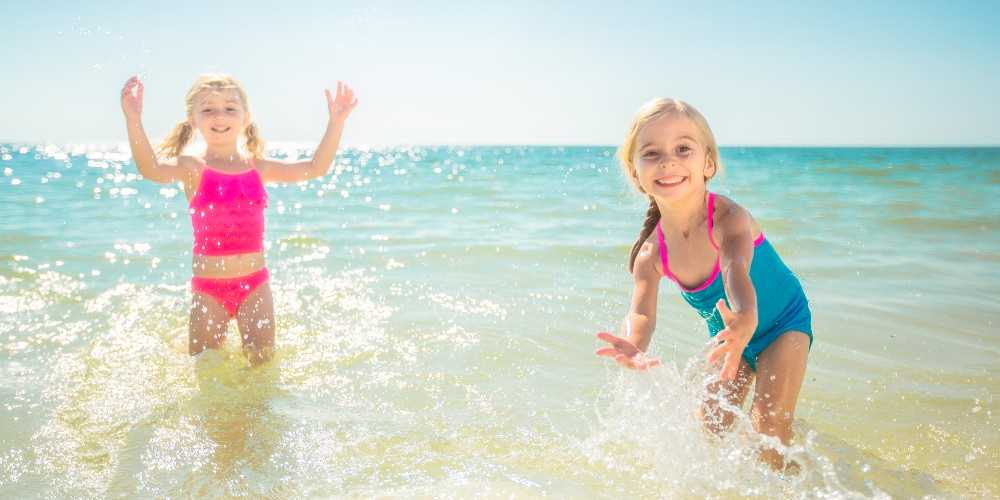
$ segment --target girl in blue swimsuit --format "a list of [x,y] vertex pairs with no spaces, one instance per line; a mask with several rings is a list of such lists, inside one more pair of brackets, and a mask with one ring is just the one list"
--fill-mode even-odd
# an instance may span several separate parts
[[[717,433],[729,427],[734,417],[717,403],[720,398],[740,408],[753,381],[757,378],[750,416],[756,431],[779,438],[787,447],[792,434],[791,425],[812,339],[811,318],[807,300],[798,279],[784,264],[749,212],[732,200],[707,191],[707,184],[721,169],[716,141],[706,120],[696,109],[680,100],[656,99],[641,107],[619,153],[626,174],[638,190],[651,201],[642,230],[630,254],[629,268],[634,278],[634,291],[623,338],[603,331],[597,336],[609,344],[596,354],[614,358],[620,365],[634,369],[647,369],[660,363],[644,356],[655,327],[658,284],[664,275],[677,284],[684,299],[705,319],[714,345],[707,356],[710,364],[722,363],[720,381],[709,386],[710,397],[703,403],[702,418],[708,428]],[[773,449],[763,449],[760,457],[778,470],[785,467],[781,453]]]

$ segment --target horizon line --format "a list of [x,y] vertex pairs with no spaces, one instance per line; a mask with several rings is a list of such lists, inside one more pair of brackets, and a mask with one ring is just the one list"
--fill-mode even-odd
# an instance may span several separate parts
[[[828,144],[812,143],[792,144],[770,143],[735,143],[733,144],[719,144],[720,149],[725,148],[837,148],[848,149],[852,148],[921,149],[948,148],[1000,148],[1000,143],[941,143],[937,144],[901,143],[888,144],[872,143],[834,143]],[[487,147],[584,147],[619,148],[618,144],[596,143],[473,143],[409,143],[401,142],[399,143],[382,143],[341,145],[340,149],[348,149],[408,147],[466,147],[470,148]],[[106,141],[87,141],[7,140],[0,140],[0,145],[39,146],[69,146],[109,146],[127,144],[127,141],[120,140]],[[264,142],[268,146],[273,145],[303,147],[315,147],[319,142],[298,140],[269,140]]]

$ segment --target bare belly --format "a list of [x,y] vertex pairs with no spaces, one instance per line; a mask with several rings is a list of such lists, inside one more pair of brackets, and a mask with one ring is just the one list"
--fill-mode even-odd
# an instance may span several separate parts
[[243,254],[220,256],[193,255],[192,269],[194,276],[209,278],[233,278],[247,275],[259,270],[265,266],[264,256],[262,252],[256,252]]

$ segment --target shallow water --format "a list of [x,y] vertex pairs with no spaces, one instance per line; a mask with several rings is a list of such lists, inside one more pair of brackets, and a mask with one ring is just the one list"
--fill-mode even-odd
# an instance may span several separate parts
[[[713,188],[751,209],[784,259],[802,279],[812,305],[816,338],[799,404],[791,456],[804,467],[800,475],[781,479],[753,458],[760,439],[742,420],[725,440],[705,435],[695,415],[707,372],[700,362],[706,331],[669,284],[662,285],[659,326],[651,348],[667,365],[648,374],[626,373],[593,356],[593,333],[621,323],[630,291],[624,263],[645,209],[618,172],[611,147],[418,147],[349,150],[338,159],[337,172],[317,182],[269,187],[267,250],[278,325],[278,355],[265,367],[248,370],[232,325],[226,348],[193,358],[186,355],[191,235],[182,190],[140,180],[121,146],[5,145],[0,156],[0,497],[228,496],[467,496],[720,497],[987,497],[1000,495],[1000,435],[994,415],[1000,365],[1000,267],[1000,149],[723,149],[726,174]],[[274,155],[305,154],[289,144]]]

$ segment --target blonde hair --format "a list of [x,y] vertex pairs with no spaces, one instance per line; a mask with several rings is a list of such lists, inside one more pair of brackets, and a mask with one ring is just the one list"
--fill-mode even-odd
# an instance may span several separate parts
[[[675,114],[685,116],[693,122],[700,133],[707,152],[716,170],[712,177],[721,172],[722,167],[715,138],[707,121],[699,111],[689,104],[678,99],[656,98],[643,105],[636,114],[631,127],[618,151],[618,156],[625,174],[636,189],[646,195],[639,183],[634,160],[637,139],[640,131],[646,124],[667,115]],[[654,199],[647,194],[650,202],[643,225],[638,238],[631,250],[628,267],[629,273],[633,272],[635,260],[643,244],[658,224],[661,215]]]
[[[202,74],[195,82],[187,93],[185,99],[186,119],[177,123],[171,132],[157,148],[158,155],[168,158],[176,157],[180,155],[193,137],[194,130],[190,123],[190,119],[193,114],[196,98],[202,91],[213,91],[232,90],[236,91],[248,116],[250,112],[249,103],[243,86],[232,76],[224,74]],[[246,138],[246,150],[254,159],[264,159],[265,146],[256,123],[251,122],[244,131]]]

